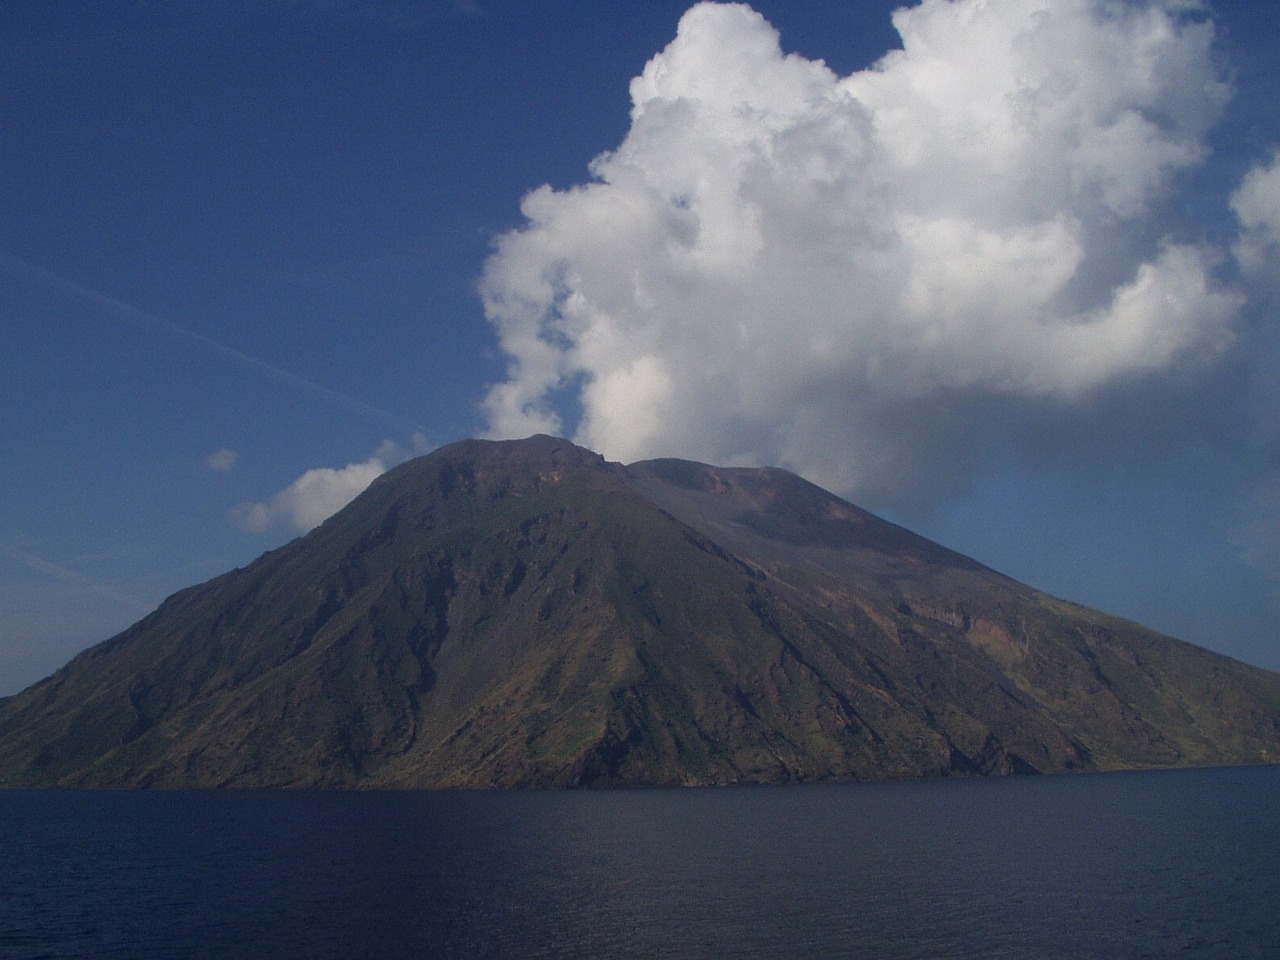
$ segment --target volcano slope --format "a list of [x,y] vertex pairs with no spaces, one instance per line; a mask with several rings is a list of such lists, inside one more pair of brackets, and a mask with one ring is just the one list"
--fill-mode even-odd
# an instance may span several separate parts
[[84,652],[52,676],[0,702],[0,786],[199,788],[355,787],[403,788],[717,784],[1101,770],[1272,762],[1280,757],[1280,676],[1040,593],[844,502],[784,470],[722,468],[662,459],[623,467],[562,440],[537,436],[520,442],[463,441],[399,466],[316,530],[234,571],[175,595],[131,629]]

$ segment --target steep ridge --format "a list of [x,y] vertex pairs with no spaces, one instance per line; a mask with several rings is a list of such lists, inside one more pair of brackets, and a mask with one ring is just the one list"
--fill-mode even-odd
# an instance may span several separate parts
[[622,467],[562,440],[537,436],[523,441],[458,443],[390,471],[320,528],[240,569],[176,594],[134,627],[78,656],[49,678],[0,703],[0,784],[159,787],[447,787],[698,784],[1060,771],[1272,761],[1280,755],[1280,677],[1040,593],[852,506],[785,471],[724,469],[668,459]]

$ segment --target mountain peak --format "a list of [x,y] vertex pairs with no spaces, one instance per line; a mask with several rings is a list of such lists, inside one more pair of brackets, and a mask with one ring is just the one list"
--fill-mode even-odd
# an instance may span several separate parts
[[560,482],[568,474],[580,472],[617,472],[602,456],[563,439],[546,435],[537,435],[525,439],[513,440],[466,440],[447,445],[388,471],[380,480],[385,484],[411,484],[427,482],[462,484],[465,491],[477,485],[495,495],[510,492],[522,492],[542,484]]
[[670,458],[622,466],[560,438],[540,436],[518,441],[467,440],[391,469],[324,525],[248,566],[177,594],[131,629],[85,652],[46,680],[0,703],[0,785],[314,787],[421,787],[775,782],[1270,762],[1280,756],[1280,677],[1040,593],[854,506],[783,469],[719,467]]

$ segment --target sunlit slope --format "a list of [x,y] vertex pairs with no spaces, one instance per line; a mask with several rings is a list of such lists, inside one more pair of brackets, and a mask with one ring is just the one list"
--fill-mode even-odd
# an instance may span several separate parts
[[1280,758],[1280,677],[1041,594],[854,507],[783,471],[722,469],[679,461],[654,461],[623,468],[562,440],[540,437],[524,441],[458,443],[392,470],[322,527],[249,565],[173,596],[141,623],[81,655],[50,678],[0,703],[0,783],[12,785],[215,787],[414,787],[722,783],[975,774],[1262,762]]

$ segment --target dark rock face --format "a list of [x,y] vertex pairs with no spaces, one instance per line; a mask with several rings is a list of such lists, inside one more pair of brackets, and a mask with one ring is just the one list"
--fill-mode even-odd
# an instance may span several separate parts
[[141,623],[82,654],[48,679],[0,703],[0,784],[161,787],[478,787],[744,783],[1019,773],[1268,762],[1280,758],[1280,677],[1038,592],[863,511],[782,470],[724,469],[669,459],[622,467],[562,440],[537,436],[521,442],[461,442],[392,470],[322,527],[241,569],[175,595]]

